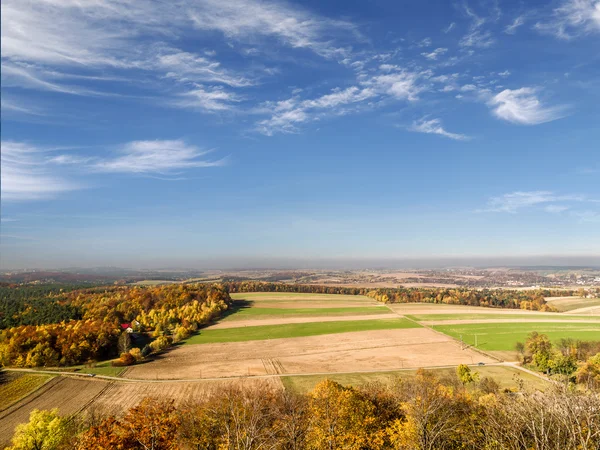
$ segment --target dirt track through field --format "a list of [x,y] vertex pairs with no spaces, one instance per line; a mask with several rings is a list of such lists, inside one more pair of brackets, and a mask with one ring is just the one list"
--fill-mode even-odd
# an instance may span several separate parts
[[457,342],[449,337],[425,328],[366,331],[293,338],[183,346],[174,349],[153,362],[132,367],[125,377],[137,379],[190,379],[266,375],[276,370],[270,362],[265,366],[264,361],[276,361],[277,373],[342,372],[426,367],[430,366],[493,361],[471,350],[462,350]]

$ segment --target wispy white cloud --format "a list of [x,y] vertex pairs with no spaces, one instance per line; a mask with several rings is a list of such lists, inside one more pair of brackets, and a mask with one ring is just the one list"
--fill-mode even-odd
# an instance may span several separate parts
[[[118,0],[5,0],[2,4],[2,87],[16,87],[79,95],[103,95],[86,87],[85,82],[92,78],[87,74],[102,71],[109,79],[135,83],[136,88],[143,88],[140,77],[152,88],[152,95],[162,98],[160,104],[182,106],[210,112],[232,109],[239,96],[223,90],[223,86],[240,89],[257,84],[257,78],[274,73],[271,69],[238,71],[225,68],[214,50],[209,49],[194,53],[176,48],[179,38],[194,28],[221,32],[229,39],[245,43],[267,37],[274,38],[268,46],[278,45],[311,50],[324,57],[341,60],[349,55],[349,49],[338,43],[346,39],[362,39],[356,27],[350,22],[328,19],[283,2],[252,0],[201,0],[176,0],[168,2],[134,2]],[[202,85],[192,91],[186,84]],[[115,91],[109,85],[97,88]],[[172,101],[164,98],[170,95],[176,98]]]
[[443,128],[441,120],[436,118],[432,119],[428,119],[425,117],[417,121],[413,122],[412,126],[408,128],[411,131],[429,134],[435,134],[439,135],[455,140],[468,140],[471,138],[469,136],[462,134],[455,133],[449,132]]
[[73,182],[61,175],[52,171],[47,165],[44,150],[28,144],[10,141],[2,141],[1,161],[0,172],[2,201],[9,201],[40,200],[51,198],[60,193],[80,189],[81,185]]
[[421,53],[421,55],[430,60],[437,60],[441,55],[445,54],[448,50],[447,48],[437,48],[431,52],[427,53],[428,52]]
[[585,197],[580,195],[560,195],[550,191],[517,191],[497,197],[493,197],[489,200],[488,205],[485,209],[478,210],[481,212],[498,212],[515,213],[521,210],[543,205],[545,211],[555,213],[566,210],[569,207],[565,205],[558,206],[554,203],[575,203],[587,201]]
[[272,135],[277,132],[290,133],[297,132],[297,125],[307,122],[317,120],[328,114],[335,115],[345,114],[347,112],[345,108],[349,105],[355,105],[374,97],[376,94],[374,90],[369,88],[353,86],[345,89],[338,89],[328,94],[312,99],[300,100],[295,97],[272,104],[264,105],[263,110],[273,112],[269,118],[259,121],[257,125],[257,130],[266,135]]
[[456,26],[456,24],[455,22],[451,22],[446,28],[445,27],[442,31],[446,34],[453,30]]
[[159,51],[156,56],[155,63],[156,67],[166,72],[165,76],[168,78],[173,78],[181,82],[206,82],[221,83],[233,87],[244,87],[254,85],[255,81],[248,79],[241,75],[233,73],[223,68],[219,62],[210,57],[206,57],[170,48],[166,48]]
[[535,28],[541,32],[549,33],[561,39],[570,39],[585,34],[600,33],[600,1],[596,0],[563,0],[562,5],[553,10],[552,16],[546,20],[536,23]]
[[487,20],[479,16],[465,4],[464,9],[466,14],[471,20],[471,24],[468,33],[463,36],[459,42],[460,47],[473,48],[487,48],[494,44],[496,40],[493,37],[490,31],[483,28]]
[[284,3],[268,2],[253,0],[206,0],[190,5],[189,13],[196,27],[200,29],[221,31],[228,38],[240,40],[252,40],[262,36],[274,37],[284,44],[296,48],[304,48],[309,49],[324,57],[342,59],[348,55],[349,50],[342,46],[334,45],[335,38],[341,35],[357,35],[358,31],[354,25],[345,21],[328,19],[308,12],[302,9]]
[[202,159],[208,152],[202,150],[181,140],[156,140],[154,141],[133,141],[121,147],[118,152],[118,156],[97,161],[90,165],[91,169],[103,172],[128,173],[150,173],[167,174],[177,170],[221,166],[225,163],[224,159],[212,161]]
[[508,25],[504,28],[504,32],[511,35],[516,33],[518,28],[525,24],[525,17],[526,16],[523,15],[516,17],[512,23]]
[[487,103],[492,109],[494,115],[499,118],[513,123],[527,125],[534,125],[556,120],[565,116],[566,107],[562,106],[544,106],[537,96],[538,89],[526,87],[514,90],[506,89],[495,95]]
[[177,107],[210,112],[221,112],[231,110],[234,104],[240,101],[239,95],[218,87],[206,87],[199,85],[192,89],[178,94],[177,98],[172,101],[171,105]]
[[392,73],[388,74],[377,75],[368,80],[364,81],[364,85],[372,88],[377,92],[389,95],[400,100],[406,100],[413,102],[418,100],[418,96],[425,88],[418,83],[419,75],[417,72],[400,69]]

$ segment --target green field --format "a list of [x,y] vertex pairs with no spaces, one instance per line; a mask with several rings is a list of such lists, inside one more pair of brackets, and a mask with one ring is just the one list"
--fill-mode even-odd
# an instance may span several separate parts
[[4,410],[14,403],[28,395],[39,388],[54,376],[50,375],[30,374],[14,372],[2,372],[0,375],[0,411]]
[[304,323],[280,325],[270,325],[211,330],[201,330],[199,334],[193,336],[186,340],[184,344],[198,344],[248,341],[300,337],[349,332],[392,329],[416,328],[420,326],[412,321],[400,318],[383,319],[352,321],[342,321],[324,322]]
[[[296,376],[282,377],[281,379],[285,388],[294,392],[301,393],[306,393],[312,390],[316,384],[325,379],[329,379],[344,385],[349,385],[358,386],[375,382],[386,384],[394,382],[397,378],[406,379],[415,375],[416,370],[407,370],[403,371],[392,371],[372,373],[351,373],[318,375]],[[518,387],[514,377],[519,377],[525,382],[525,386],[541,389],[548,385],[544,380],[511,367],[501,366],[486,366],[482,367],[473,367],[472,370],[479,373],[482,378],[487,376],[492,378],[500,385],[500,389]],[[432,369],[431,371],[441,376],[451,376],[456,373],[456,369]]]
[[224,319],[228,321],[235,320],[268,317],[293,317],[316,316],[334,316],[357,315],[379,314],[392,313],[387,307],[383,306],[350,307],[328,308],[269,308],[248,306],[250,307],[241,307]]
[[521,314],[517,313],[513,314],[493,313],[489,314],[485,313],[455,313],[451,314],[433,314],[405,315],[415,321],[438,321],[461,320],[507,320],[522,319],[546,319],[570,321],[584,320],[589,321],[600,321],[600,316],[584,315],[568,315],[557,313],[525,313]]
[[600,323],[575,323],[571,322],[557,323],[523,323],[498,323],[451,325],[439,325],[431,327],[457,339],[461,339],[469,345],[474,345],[477,339],[477,348],[493,351],[513,351],[517,342],[524,342],[530,332],[536,331],[540,333],[547,334],[553,342],[562,338],[570,338],[584,340],[600,340]]

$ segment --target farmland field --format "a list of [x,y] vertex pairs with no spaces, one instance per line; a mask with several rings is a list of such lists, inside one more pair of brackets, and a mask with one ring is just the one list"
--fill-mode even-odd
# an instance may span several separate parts
[[433,328],[457,339],[461,339],[469,345],[474,345],[477,338],[477,347],[483,350],[506,351],[514,351],[516,343],[520,341],[524,342],[529,333],[535,331],[545,334],[553,341],[563,338],[570,338],[584,340],[600,340],[600,323],[575,323],[571,322],[555,323],[537,323],[525,322],[523,323],[497,323],[475,324],[442,325],[434,326]]
[[568,315],[556,313],[511,314],[502,314],[466,313],[462,314],[452,313],[450,314],[429,314],[407,315],[406,317],[419,322],[426,321],[454,321],[489,320],[503,321],[521,320],[525,321],[527,320],[568,321],[585,321],[600,322],[600,316],[578,315]]
[[141,364],[128,367],[125,371],[106,362],[97,364],[94,368],[77,367],[78,371],[103,375],[120,375],[123,381],[56,377],[27,397],[0,413],[0,435],[10,435],[15,424],[26,420],[31,409],[57,407],[65,414],[94,409],[130,408],[147,396],[172,399],[178,402],[199,397],[223,383],[267,382],[275,388],[306,392],[325,377],[346,384],[359,384],[374,381],[386,382],[413,375],[417,368],[429,368],[442,375],[453,375],[458,364],[487,364],[475,369],[483,376],[491,376],[503,387],[514,387],[516,373],[529,386],[540,387],[544,380],[507,365],[493,365],[497,360],[459,343],[461,335],[465,343],[473,345],[477,334],[478,349],[515,361],[514,345],[532,331],[548,334],[552,340],[567,337],[590,340],[600,338],[600,320],[597,316],[496,309],[455,305],[423,304],[400,304],[384,305],[364,296],[282,293],[233,293],[234,305],[224,318],[183,342]]
[[566,297],[550,297],[546,299],[549,304],[562,312],[567,312],[576,311],[579,313],[595,314],[600,315],[600,298]]
[[236,328],[232,329],[205,329],[185,341],[185,345],[232,342],[237,342],[301,337],[374,330],[416,328],[420,326],[403,318],[391,318],[390,319],[360,320],[299,323],[280,325],[268,325]]
[[249,318],[276,317],[285,317],[328,316],[337,316],[354,315],[390,313],[390,310],[384,306],[368,306],[366,307],[349,307],[327,308],[288,308],[244,307],[239,309],[233,314],[228,316],[225,320],[241,320]]
[[0,412],[6,409],[12,404],[39,388],[48,381],[54,377],[50,375],[32,374],[28,374],[9,372],[2,372],[0,375]]

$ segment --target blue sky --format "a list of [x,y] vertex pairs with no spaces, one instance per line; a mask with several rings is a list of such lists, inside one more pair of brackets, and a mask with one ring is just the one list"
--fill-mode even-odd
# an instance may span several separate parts
[[298,261],[551,255],[597,257],[600,253],[600,2],[596,0],[564,0],[547,2],[341,1],[176,0],[172,1],[100,0],[6,0],[2,2],[2,183],[1,264],[3,268],[114,265],[135,267],[237,265],[283,260]]

